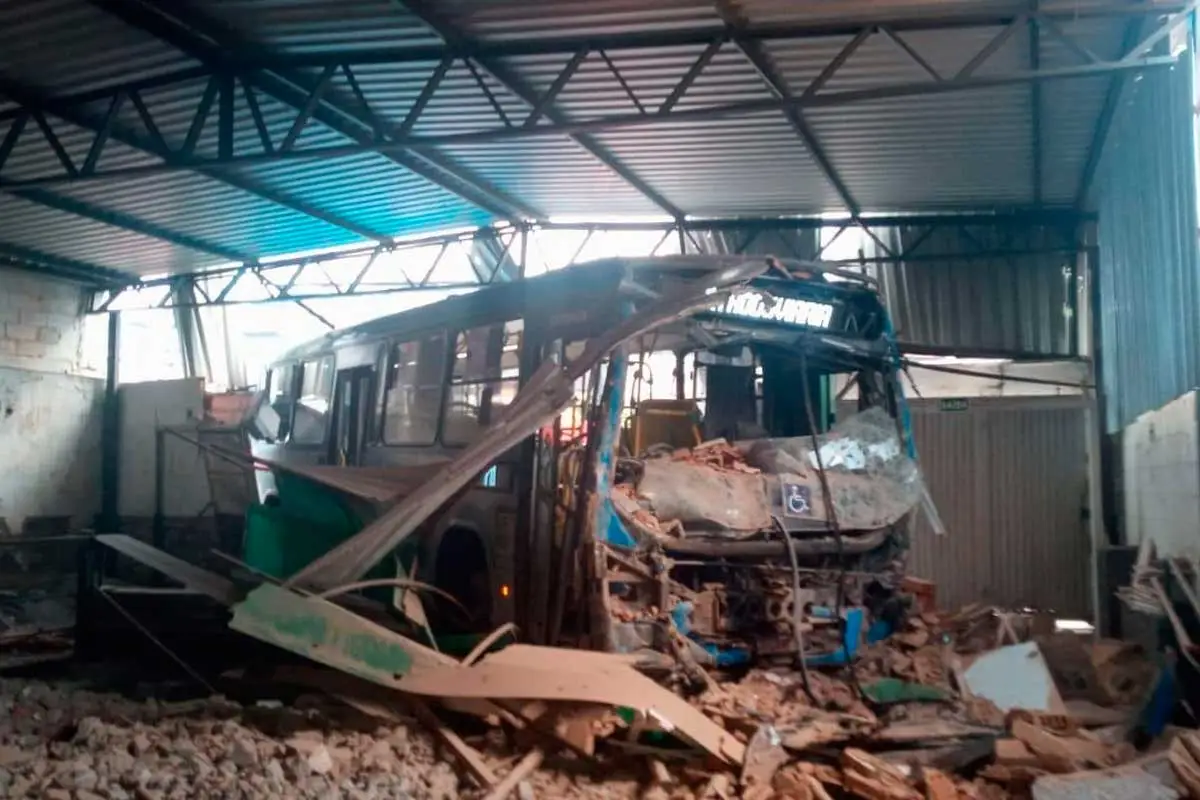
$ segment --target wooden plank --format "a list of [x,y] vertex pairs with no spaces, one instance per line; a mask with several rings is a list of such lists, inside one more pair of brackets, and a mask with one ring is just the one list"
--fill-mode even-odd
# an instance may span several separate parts
[[516,789],[520,783],[539,767],[544,759],[544,752],[536,748],[526,755],[483,800],[504,800]]
[[94,538],[100,543],[183,584],[187,588],[210,597],[226,606],[232,606],[241,599],[241,594],[234,583],[220,575],[198,567],[141,541],[122,534],[99,534]]
[[483,659],[479,664],[469,667],[320,598],[302,596],[288,589],[268,584],[257,588],[235,608],[231,628],[380,685],[423,696],[493,700],[520,699],[558,701],[628,707],[656,721],[660,727],[681,735],[724,761],[739,764],[744,760],[745,746],[690,704],[630,667],[628,656],[517,644]]

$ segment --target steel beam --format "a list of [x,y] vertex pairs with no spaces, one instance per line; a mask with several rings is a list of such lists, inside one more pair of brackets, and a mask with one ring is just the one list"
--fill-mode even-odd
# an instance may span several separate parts
[[[165,164],[179,161],[179,157],[168,149],[152,123],[147,126],[150,136],[149,140],[136,132],[114,122],[106,124],[103,118],[97,118],[83,106],[52,98],[8,78],[0,78],[0,92],[30,113],[49,114],[86,130],[95,131],[99,137],[107,128],[106,138],[163,159]],[[222,173],[217,162],[207,166],[191,167],[184,171],[198,171],[209,177],[293,210],[356,233],[361,236],[367,232],[364,228],[313,208],[305,203],[289,198],[282,193],[259,186],[250,180]],[[76,178],[112,177],[112,171],[97,169],[88,175],[76,174]],[[0,191],[22,187],[19,181],[0,181]],[[144,108],[137,96],[133,95],[140,114]],[[387,239],[380,234],[372,232],[371,238]]]
[[135,277],[106,267],[74,259],[48,254],[34,249],[11,243],[0,241],[0,264],[10,267],[50,275],[99,287],[124,286],[136,281]]
[[[747,28],[747,21],[737,8],[728,0],[716,0],[716,8],[719,15],[734,32],[734,42],[776,98],[787,101],[793,100],[791,91],[785,80],[778,72],[770,56],[760,42],[742,37],[742,32]],[[861,212],[860,206],[832,163],[800,109],[793,107],[785,107],[784,114],[823,175],[836,192],[844,205],[851,215],[857,217]],[[806,90],[804,94],[809,97],[815,96],[822,80],[826,83],[835,73],[838,66],[846,60],[841,55],[846,53],[846,58],[861,44],[865,37],[855,37]]]
[[[151,289],[171,286],[179,280],[228,282],[213,298],[198,290],[196,305],[252,304],[261,302],[300,301],[353,295],[479,288],[481,282],[438,282],[433,279],[449,247],[482,238],[491,241],[506,241],[505,254],[513,248],[517,236],[521,236],[521,261],[525,258],[528,236],[542,230],[571,230],[591,234],[614,231],[655,231],[664,234],[655,250],[674,232],[685,245],[696,232],[740,232],[752,237],[764,231],[831,228],[843,231],[855,226],[878,238],[879,232],[898,226],[927,228],[918,239],[926,238],[936,229],[982,226],[1005,230],[1032,226],[1068,230],[1093,217],[1062,208],[1000,213],[934,214],[916,215],[862,215],[858,217],[727,219],[597,224],[546,223],[502,228],[483,228],[473,233],[426,237],[389,248],[365,246],[334,253],[283,260],[252,267],[238,266],[187,276],[176,276],[142,282],[130,289]],[[439,255],[419,282],[408,279],[390,284],[364,282],[365,269],[359,271],[357,278],[346,288],[335,287],[326,292],[296,291],[296,279],[301,269],[339,260],[368,258],[368,266],[383,252],[399,253],[409,249],[437,247]],[[884,255],[869,261],[882,264],[901,261],[978,260],[1028,256],[1049,253],[1074,252],[1068,235],[1062,244],[1039,249],[985,248],[946,254],[915,255],[912,251]],[[269,299],[236,301],[228,299],[235,284],[250,272],[275,291]],[[290,279],[283,283],[270,279],[272,270],[290,270]],[[103,311],[113,302],[111,296],[105,303],[92,305],[95,312]],[[162,308],[178,302],[176,295],[167,293]]]
[[[202,156],[187,158],[172,156],[166,163],[123,168],[97,169],[94,173],[73,175],[61,172],[4,182],[8,188],[44,188],[81,181],[148,176],[180,171],[200,171],[224,181],[359,233],[363,236],[387,243],[387,237],[343,220],[337,220],[280,193],[275,193],[230,174],[226,168],[294,159],[340,159],[367,153],[406,153],[444,146],[461,146],[545,137],[570,137],[593,141],[587,134],[655,125],[715,120],[773,111],[788,113],[885,99],[970,91],[1012,85],[1106,75],[1121,75],[1175,65],[1174,57],[1155,57],[1129,62],[1111,62],[1067,68],[912,83],[821,93],[814,96],[771,97],[657,112],[643,111],[568,121],[558,115],[557,121],[531,126],[509,125],[463,133],[427,136],[405,135],[394,129],[389,139],[379,140],[372,137],[353,144],[266,151],[225,158]],[[152,153],[154,145],[134,135],[135,145]],[[680,210],[663,199],[668,213],[675,217]],[[639,180],[630,174],[626,179]]]
[[[230,53],[273,53],[272,48],[244,38],[236,31],[191,9],[183,2],[175,2],[168,8],[148,8],[129,0],[88,0],[93,4],[120,20],[161,40],[219,71],[230,70]],[[545,218],[545,214],[515,199],[438,153],[406,148],[384,154],[399,165],[477,206],[500,217]],[[326,126],[364,145],[375,141],[375,131],[383,128],[395,134],[395,126],[334,99],[317,96],[311,117]],[[241,73],[241,80],[302,112],[311,98],[318,94],[319,82],[298,71],[282,68],[266,71],[258,70]],[[345,66],[343,61],[332,66]],[[385,237],[372,237],[384,242]]]
[[[315,51],[284,54],[259,51],[238,52],[234,65],[259,69],[319,68],[329,64],[378,64],[436,62],[447,55],[481,61],[525,56],[570,55],[584,48],[610,53],[657,48],[705,47],[725,32],[725,26],[714,19],[714,24],[668,30],[629,31],[610,34],[573,34],[551,37],[519,38],[491,41],[461,39],[443,46],[398,46]],[[747,25],[742,33],[747,39],[760,42],[813,39],[842,39],[855,36],[864,29],[887,29],[893,34],[952,32],[968,29],[1005,28],[1031,15],[1024,13],[1005,13],[940,9],[927,16],[885,11],[850,21],[754,24]],[[1190,2],[1135,4],[1124,2],[1090,5],[1050,0],[1042,4],[1034,19],[1065,23],[1087,20],[1127,20],[1133,18],[1155,18],[1188,10]]]
[[242,261],[253,260],[252,256],[190,235],[180,233],[135,217],[71,198],[58,195],[38,188],[20,189],[7,186],[5,182],[0,182],[0,190],[25,200],[57,210],[94,220],[102,223],[231,261]]
[[[1126,74],[1119,72],[1113,74],[1106,91],[1100,113],[1097,118],[1076,192],[1074,204],[1077,209],[1081,210],[1085,207],[1117,109],[1126,81]],[[1142,26],[1140,20],[1132,20],[1126,25],[1121,48],[1122,53],[1128,53],[1137,43]]]
[[[567,132],[568,137],[619,176],[654,204],[674,218],[681,219],[686,215],[681,209],[639,177],[610,151],[586,132]],[[401,7],[421,20],[434,31],[454,50],[474,50],[480,45],[466,36],[435,10],[427,0],[393,0]],[[499,58],[477,54],[472,57],[497,80],[525,103],[535,110],[541,105],[538,93]],[[565,115],[555,109],[552,103],[546,103],[540,112],[554,125],[515,128],[524,131],[534,133],[546,127],[560,126],[568,121]],[[576,53],[589,51],[593,48],[585,44],[571,51]]]

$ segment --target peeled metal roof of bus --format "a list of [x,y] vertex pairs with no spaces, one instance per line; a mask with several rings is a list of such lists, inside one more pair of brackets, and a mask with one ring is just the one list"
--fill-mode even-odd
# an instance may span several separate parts
[[[577,308],[581,298],[600,300],[604,291],[616,292],[628,277],[636,283],[642,271],[653,271],[655,278],[687,272],[689,280],[697,280],[704,274],[727,270],[762,259],[755,256],[689,254],[643,257],[612,257],[575,265],[520,281],[505,281],[482,286],[477,290],[333,331],[295,346],[274,359],[274,363],[293,362],[328,353],[332,348],[377,342],[379,338],[426,331],[441,331],[454,326],[468,327],[496,320],[497,309],[507,303],[520,307],[522,316],[539,309],[547,313]],[[840,297],[879,296],[865,281],[843,281],[825,284]],[[787,282],[787,278],[766,271],[759,280]],[[638,287],[627,288],[633,296],[640,294]],[[539,307],[530,307],[528,303],[545,303]],[[806,280],[825,280],[819,277]]]
[[[345,0],[192,0],[167,4],[140,0],[31,0],[0,7],[0,261],[88,280],[125,281],[161,273],[187,273],[232,263],[509,220],[633,215],[770,218],[854,210],[885,212],[1071,205],[1081,181],[1110,78],[1100,75],[1045,82],[1036,101],[1031,82],[918,96],[891,96],[807,109],[799,122],[777,107],[705,118],[709,106],[773,100],[761,63],[796,95],[819,79],[821,92],[859,91],[967,72],[981,79],[1032,68],[1078,67],[1080,50],[1108,59],[1118,52],[1127,17],[1087,13],[1100,0],[1070,4],[1081,13],[1057,23],[1079,47],[1025,29],[1025,0],[902,0],[882,10],[869,0],[667,0],[654,4],[624,0]],[[643,113],[642,122],[571,135],[538,133],[537,126]],[[756,62],[730,35],[729,20],[763,33]],[[378,134],[419,136],[424,144],[375,151]],[[973,55],[1008,28],[985,60],[972,66]],[[698,116],[662,121],[663,108]],[[694,79],[683,94],[671,91],[690,73]]]

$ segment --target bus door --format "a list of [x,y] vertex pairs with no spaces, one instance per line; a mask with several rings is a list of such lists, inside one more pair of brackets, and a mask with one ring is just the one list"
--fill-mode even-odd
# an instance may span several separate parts
[[358,466],[362,464],[363,450],[367,435],[367,424],[370,417],[370,408],[374,395],[374,368],[369,365],[338,371],[335,392],[335,410],[329,463],[338,466]]

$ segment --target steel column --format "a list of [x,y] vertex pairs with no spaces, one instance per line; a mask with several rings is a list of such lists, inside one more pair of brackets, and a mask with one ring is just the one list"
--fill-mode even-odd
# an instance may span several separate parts
[[108,331],[105,390],[102,415],[101,458],[101,504],[97,527],[102,533],[114,533],[120,530],[119,496],[120,478],[120,427],[121,421],[119,392],[120,312],[111,312],[108,319]]

